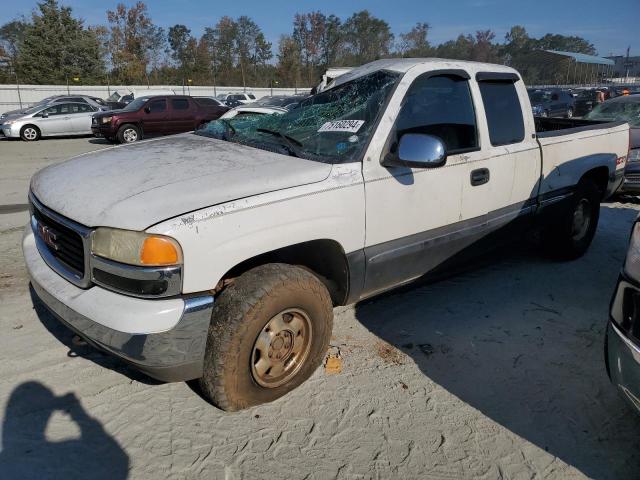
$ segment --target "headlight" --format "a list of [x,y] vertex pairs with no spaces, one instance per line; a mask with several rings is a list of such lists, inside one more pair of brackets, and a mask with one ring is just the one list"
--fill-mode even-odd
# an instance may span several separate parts
[[91,249],[93,254],[102,257],[121,263],[142,266],[164,266],[182,264],[182,251],[177,241],[167,236],[149,234],[141,232],[108,228],[101,227],[95,230],[92,236],[92,245]]
[[111,122],[113,117],[112,116],[108,116],[106,117],[102,117],[101,119],[101,123],[106,124],[104,123],[109,123]]
[[9,120],[3,123],[5,125],[11,125],[17,122],[17,120]]
[[636,222],[634,225],[624,265],[624,271],[633,279],[640,281],[640,223]]
[[636,149],[630,150],[627,159],[627,163],[634,162],[640,162],[640,147]]

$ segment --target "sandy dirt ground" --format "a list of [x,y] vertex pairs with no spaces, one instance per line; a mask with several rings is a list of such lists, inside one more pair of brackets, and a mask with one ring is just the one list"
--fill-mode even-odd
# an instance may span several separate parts
[[221,412],[204,401],[188,383],[159,384],[89,347],[74,346],[71,334],[41,307],[33,304],[19,245],[27,213],[18,206],[25,203],[28,179],[37,169],[80,152],[107,146],[84,139],[44,140],[33,144],[0,140],[0,479],[125,479],[252,479],[256,478],[337,479],[427,478],[431,479],[638,478],[640,474],[640,422],[607,379],[602,354],[609,299],[627,246],[630,227],[640,207],[632,202],[603,204],[600,226],[591,249],[583,259],[561,264],[540,257],[531,247],[515,247],[482,267],[438,283],[408,287],[352,307],[337,309],[331,352],[342,355],[342,373],[331,374],[321,367],[305,385],[276,402],[233,414]]

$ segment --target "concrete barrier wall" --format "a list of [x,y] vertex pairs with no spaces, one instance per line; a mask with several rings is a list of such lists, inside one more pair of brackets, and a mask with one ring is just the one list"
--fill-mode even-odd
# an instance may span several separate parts
[[258,98],[268,95],[291,95],[297,93],[308,93],[310,88],[259,88],[227,87],[197,86],[155,85],[150,87],[145,85],[123,86],[106,86],[56,85],[17,85],[5,84],[0,86],[0,112],[16,109],[26,105],[34,103],[53,95],[80,94],[105,98],[115,91],[126,93],[133,91],[139,94],[143,94],[145,90],[172,90],[176,93],[197,96],[211,96],[223,93],[240,93],[244,91],[252,93]]

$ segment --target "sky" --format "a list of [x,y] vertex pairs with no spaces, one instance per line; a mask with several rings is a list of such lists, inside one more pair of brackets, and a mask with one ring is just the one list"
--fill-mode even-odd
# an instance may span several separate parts
[[[319,10],[326,14],[335,14],[344,20],[356,11],[367,9],[374,15],[388,22],[394,34],[409,31],[416,22],[430,23],[429,41],[434,45],[455,38],[461,33],[473,33],[478,30],[492,29],[501,42],[511,25],[523,25],[531,36],[539,37],[547,33],[557,33],[582,36],[594,44],[600,55],[624,55],[627,47],[631,45],[631,55],[640,55],[640,0],[618,0],[610,2],[599,0],[374,0],[271,1],[258,0],[145,0],[153,22],[166,28],[177,23],[185,24],[196,35],[200,35],[206,26],[213,26],[221,16],[227,15],[235,18],[242,15],[250,15],[261,27],[276,53],[279,35],[291,33],[294,13]],[[114,9],[117,3],[134,4],[136,0],[60,0],[62,4],[73,8],[74,14],[84,19],[87,25],[106,23],[106,9]],[[3,1],[0,10],[0,25],[22,15],[30,16],[38,0]]]

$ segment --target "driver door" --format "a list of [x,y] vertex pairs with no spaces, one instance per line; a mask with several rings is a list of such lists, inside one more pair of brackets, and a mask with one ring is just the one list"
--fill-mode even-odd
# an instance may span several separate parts
[[[376,137],[388,133],[381,159],[365,157],[363,168],[366,196],[365,283],[361,299],[421,276],[440,265],[470,244],[474,237],[473,211],[466,211],[463,202],[464,182],[468,182],[470,164],[481,158],[475,111],[471,93],[468,73],[462,70],[432,71],[414,77],[404,96],[398,88],[376,133]],[[422,133],[439,137],[445,145],[448,154],[445,165],[437,168],[384,167],[381,162],[388,155],[395,155],[400,138],[407,133]],[[385,137],[375,139],[371,142],[385,142]]]
[[146,103],[143,112],[143,129],[145,135],[150,134],[154,135],[165,133],[167,129],[166,126],[168,113],[167,110],[167,99],[153,99]]

